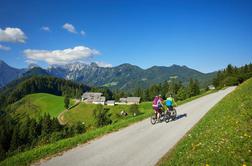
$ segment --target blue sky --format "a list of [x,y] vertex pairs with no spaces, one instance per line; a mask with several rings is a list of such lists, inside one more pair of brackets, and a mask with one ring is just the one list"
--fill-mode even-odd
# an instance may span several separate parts
[[[56,1],[37,0],[35,1],[5,0],[1,2],[0,11],[0,25],[1,31],[5,33],[7,28],[17,28],[23,32],[25,37],[25,42],[15,41],[8,40],[6,36],[0,35],[0,58],[9,64],[19,68],[27,66],[27,60],[38,63],[42,67],[59,62],[64,63],[78,61],[88,62],[95,61],[115,66],[124,63],[129,63],[137,65],[143,68],[147,68],[156,65],[169,66],[173,64],[185,65],[203,72],[210,72],[223,68],[230,63],[234,65],[240,66],[247,63],[252,62],[252,1],[248,0],[227,0],[223,1],[217,0],[156,1],[152,0],[140,1],[104,1],[100,0],[80,1],[75,0],[71,1]],[[70,32],[62,26],[67,23],[74,26],[74,33]],[[48,27],[50,31],[42,30],[42,27]],[[65,54],[60,57],[53,59],[59,54]],[[45,59],[43,53],[45,53],[49,56]],[[84,31],[84,36],[79,32]]]

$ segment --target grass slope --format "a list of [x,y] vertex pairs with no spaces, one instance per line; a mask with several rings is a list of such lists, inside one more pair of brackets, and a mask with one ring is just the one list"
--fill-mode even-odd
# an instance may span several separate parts
[[224,98],[224,99],[208,112],[206,116],[177,144],[175,148],[162,158],[157,165],[197,165],[244,165],[248,165],[252,163],[252,78],[242,84],[232,93]]
[[[139,105],[139,109],[142,114],[139,114],[141,115],[135,117],[131,116],[118,120],[115,124],[115,120],[113,124],[101,128],[97,128],[93,130],[89,130],[85,133],[71,138],[61,140],[57,142],[52,144],[48,144],[40,147],[37,147],[31,150],[24,152],[18,154],[9,158],[5,159],[4,161],[0,162],[0,166],[8,166],[17,165],[21,166],[24,165],[28,165],[42,158],[44,158],[55,154],[63,151],[69,149],[73,148],[90,140],[118,130],[122,128],[126,127],[132,124],[140,121],[149,117],[153,114],[152,106],[152,102],[144,102]],[[77,110],[84,111],[84,107],[86,110],[86,106],[80,104],[80,105]],[[72,119],[78,121],[78,112],[75,116],[74,114]],[[121,107],[117,106],[117,108],[115,107],[116,109],[120,110]],[[197,96],[199,97],[194,97],[194,99],[201,97],[202,95]],[[92,109],[91,106],[87,106],[91,109]],[[192,100],[187,100],[188,102]],[[182,103],[177,103],[180,104]],[[112,111],[114,110],[109,110]],[[82,116],[84,115],[79,115]],[[113,119],[113,114],[112,117]]]
[[[89,104],[81,103],[72,109],[64,113],[63,117],[64,121],[68,123],[73,124],[79,121],[80,122],[84,122],[88,128],[89,127],[91,126],[94,127],[95,123],[95,120],[93,114],[94,110],[96,107],[97,106],[93,104]],[[130,106],[128,105],[117,105],[115,106],[104,106],[104,107],[109,109],[109,114],[111,114],[111,118],[113,123],[116,123],[122,120],[129,118],[131,118],[129,111]],[[141,114],[145,114],[149,112],[152,112],[151,105],[147,103],[142,103],[139,105],[139,109],[141,113]],[[126,112],[128,112],[129,116],[125,117],[120,116],[120,113],[122,110]]]
[[32,118],[37,118],[40,116],[46,114],[44,113],[48,113],[53,117],[57,117],[61,111],[62,112],[65,108],[64,107],[64,97],[60,96],[56,96],[51,94],[43,93],[35,93],[37,94],[33,94],[25,96],[25,97],[11,105],[11,110],[13,110],[12,115],[16,117],[22,118],[23,116],[28,115]]
[[135,117],[131,116],[125,119],[123,119],[117,122],[107,126],[101,128],[97,128],[93,130],[90,130],[83,134],[70,138],[61,140],[57,142],[52,144],[48,144],[40,147],[37,147],[31,150],[24,152],[18,154],[9,158],[5,159],[4,161],[0,162],[0,166],[8,166],[17,165],[21,166],[24,165],[28,165],[33,162],[40,159],[63,151],[74,147],[84,143],[90,140],[104,135],[108,133],[113,132],[125,127],[129,126],[129,125],[147,118],[148,117],[152,114],[152,110],[151,105],[150,103],[142,103],[139,107],[140,110],[145,111],[145,113]]

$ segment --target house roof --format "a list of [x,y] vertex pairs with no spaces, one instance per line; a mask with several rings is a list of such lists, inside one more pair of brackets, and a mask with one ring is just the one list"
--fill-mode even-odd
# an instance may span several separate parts
[[102,93],[96,92],[86,92],[85,93],[84,92],[82,96],[83,98],[96,97],[101,97],[102,95]]
[[106,98],[102,96],[103,97],[101,97],[94,99],[93,103],[94,102],[105,102],[106,100]]

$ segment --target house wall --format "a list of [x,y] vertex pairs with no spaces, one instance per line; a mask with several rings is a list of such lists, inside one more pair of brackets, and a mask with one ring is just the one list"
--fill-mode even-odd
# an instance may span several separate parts
[[105,105],[105,102],[91,102],[94,104],[100,104]]
[[127,105],[130,105],[137,104],[138,106],[139,102],[127,102]]

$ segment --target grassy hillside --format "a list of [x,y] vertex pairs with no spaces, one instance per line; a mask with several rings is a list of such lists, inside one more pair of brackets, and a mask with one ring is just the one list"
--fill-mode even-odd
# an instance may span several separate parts
[[28,115],[33,118],[36,118],[40,116],[46,114],[44,113],[48,113],[53,117],[57,117],[61,111],[62,112],[65,108],[64,107],[64,97],[62,96],[58,96],[50,94],[44,93],[38,93],[34,94],[28,95],[16,102],[10,106],[11,110],[13,110],[12,114],[13,116],[22,118],[22,116]]
[[[65,122],[72,124],[79,121],[82,122],[83,122],[87,125],[85,126],[94,126],[95,120],[93,116],[93,112],[97,105],[91,104],[80,103],[79,105],[68,111],[64,113],[63,118]],[[112,118],[113,123],[115,123],[121,120],[131,117],[130,114],[128,117],[124,117],[120,116],[120,112],[122,111],[126,111],[129,115],[129,110],[130,106],[128,105],[118,105],[114,106],[105,106],[105,108],[108,108],[111,115],[111,120]],[[139,109],[141,113],[141,114],[148,113],[152,112],[151,105],[147,103],[142,103],[139,105]]]
[[[37,147],[27,151],[20,153],[17,154],[4,160],[4,161],[0,162],[0,166],[8,165],[16,165],[17,163],[21,166],[22,165],[28,165],[33,162],[42,158],[44,158],[63,151],[74,147],[80,144],[82,144],[90,140],[106,134],[112,132],[116,131],[120,129],[128,126],[136,122],[140,121],[149,117],[153,114],[152,105],[150,102],[144,102],[139,105],[139,109],[142,114],[139,115],[135,117],[131,116],[129,116],[125,118],[117,118],[117,123],[115,118],[117,114],[112,114],[112,118],[114,122],[110,125],[100,128],[96,128],[92,130],[88,130],[86,133],[82,134],[76,136],[71,138],[63,139],[54,143],[49,144],[42,146]],[[79,106],[75,108],[78,112],[79,109],[82,112],[88,108],[90,108],[89,112],[90,113],[83,113],[85,114],[89,114],[90,117],[91,113],[92,109],[91,105],[87,105],[80,104]],[[73,112],[73,115],[71,119],[74,120],[78,121],[78,116],[84,116],[82,115],[78,115],[78,113],[74,114]],[[129,106],[118,106],[113,108],[119,112],[122,107],[124,107],[125,108]],[[191,100],[187,100],[188,103]],[[74,108],[69,112],[73,111],[74,109]],[[110,111],[113,112],[112,108]]]
[[207,114],[177,145],[174,149],[161,159],[158,165],[222,165],[248,165],[252,163],[252,78],[239,86],[236,90],[226,97],[210,111]]
[[[23,165],[28,165],[33,162],[40,159],[63,151],[74,147],[80,144],[82,144],[90,140],[106,134],[112,132],[116,131],[124,127],[130,126],[129,125],[142,120],[148,117],[152,114],[152,111],[151,104],[147,102],[145,103],[141,103],[141,105],[139,105],[139,110],[143,113],[138,116],[134,117],[133,116],[129,116],[126,118],[122,119],[115,123],[106,126],[101,128],[97,128],[93,130],[88,130],[86,133],[78,135],[74,137],[61,140],[54,143],[41,146],[32,149],[25,152],[19,153],[18,154],[8,158],[0,163],[0,166],[5,166],[5,165],[9,166],[16,165],[18,162],[18,165],[22,166]],[[80,108],[84,107],[80,104]]]
[[64,113],[63,117],[63,121],[68,123],[72,124],[79,121],[81,122],[85,122],[86,125],[89,126],[93,124],[94,123],[93,112],[93,111],[96,107],[97,106],[93,104],[89,104],[81,103],[80,104],[68,111]]

